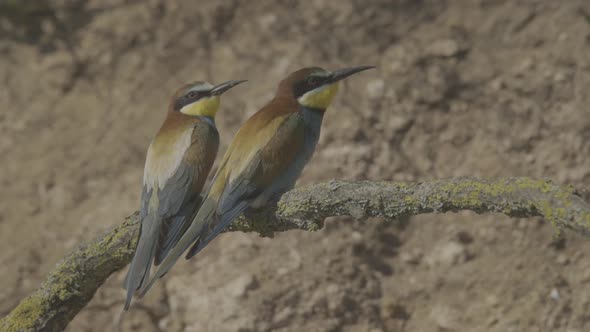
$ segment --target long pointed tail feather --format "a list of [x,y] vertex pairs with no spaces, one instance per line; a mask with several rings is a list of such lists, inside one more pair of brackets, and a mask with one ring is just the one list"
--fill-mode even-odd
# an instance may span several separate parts
[[124,287],[127,291],[126,301],[125,303],[124,310],[128,310],[134,293],[146,282],[149,275],[151,266],[155,252],[158,234],[158,225],[159,221],[156,216],[149,214],[142,222],[141,230],[138,244],[127,275],[125,279]]
[[[160,237],[165,236],[164,240],[160,239],[158,242],[155,255],[154,265],[160,265],[160,264],[174,246],[188,227],[188,222],[187,217],[183,216],[174,217],[167,221],[164,221],[170,223],[167,225],[168,233],[164,234],[161,230]],[[166,227],[162,227],[163,229]]]
[[209,199],[204,201],[190,226],[183,235],[175,246],[170,250],[168,254],[160,264],[154,274],[146,285],[140,289],[138,296],[140,299],[149,291],[156,281],[167,273],[182,255],[184,251],[190,247],[193,243],[199,239],[206,227],[206,225],[214,214],[217,205],[215,201]]
[[208,223],[208,231],[202,234],[202,236],[192,247],[187,254],[185,258],[190,259],[203,249],[211,241],[233,222],[236,218],[244,212],[249,205],[250,201],[242,201],[231,209],[220,216],[217,216],[217,220],[214,220],[214,224]]

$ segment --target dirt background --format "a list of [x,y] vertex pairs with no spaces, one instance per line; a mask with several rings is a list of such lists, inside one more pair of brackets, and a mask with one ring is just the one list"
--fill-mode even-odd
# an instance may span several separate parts
[[[0,2],[0,156],[0,284],[0,316],[5,314],[34,289],[61,256],[120,222],[138,208],[144,157],[149,141],[163,120],[169,96],[181,83],[202,78],[216,83],[229,79],[251,80],[225,95],[217,121],[224,149],[241,123],[273,95],[276,83],[289,72],[303,66],[318,65],[331,69],[372,63],[379,68],[348,79],[325,118],[320,145],[298,184],[311,183],[333,178],[412,181],[461,176],[530,176],[590,188],[590,5],[587,0],[490,0],[204,1],[93,1]],[[554,331],[575,332],[590,331],[590,241],[568,231],[562,239],[541,219],[511,219],[496,215],[456,214],[418,216],[398,225],[372,220],[358,223],[348,219],[330,220],[322,231],[315,233],[293,231],[268,239],[240,233],[222,235],[195,259],[181,263],[142,301],[134,306],[123,322],[123,331]],[[121,309],[123,270],[111,278],[69,326],[67,331],[108,331]]]

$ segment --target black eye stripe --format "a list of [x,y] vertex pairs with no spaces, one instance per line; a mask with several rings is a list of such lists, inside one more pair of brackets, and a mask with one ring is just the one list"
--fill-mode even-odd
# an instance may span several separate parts
[[194,99],[198,98],[200,94],[198,93],[200,92],[195,91],[191,91],[187,94],[187,98],[190,99]]
[[299,97],[308,92],[322,85],[326,82],[327,78],[325,78],[317,76],[310,76],[294,84],[294,88],[293,86],[295,97]]
[[174,106],[175,110],[179,111],[181,108],[187,105],[192,103],[201,98],[204,94],[203,92],[192,90],[194,91],[190,91],[184,95],[180,96],[176,101]]

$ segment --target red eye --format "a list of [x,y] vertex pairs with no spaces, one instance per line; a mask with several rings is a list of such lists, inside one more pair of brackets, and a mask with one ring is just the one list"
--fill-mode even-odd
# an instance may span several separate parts
[[197,97],[198,95],[199,94],[195,91],[192,91],[188,93],[187,96],[189,99],[193,99]]

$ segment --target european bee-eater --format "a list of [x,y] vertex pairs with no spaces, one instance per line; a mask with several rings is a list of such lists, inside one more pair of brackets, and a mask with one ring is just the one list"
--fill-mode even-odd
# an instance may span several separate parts
[[155,281],[169,270],[187,248],[193,245],[185,258],[189,259],[200,251],[235,219],[248,208],[258,208],[264,206],[270,197],[283,193],[292,188],[304,167],[311,157],[318,141],[324,113],[337,92],[339,81],[351,75],[375,67],[371,66],[362,66],[330,72],[318,67],[304,68],[292,73],[279,84],[275,97],[241,126],[230,145],[214,177],[213,181],[205,198],[190,226],[159,267],[150,281],[140,292],[140,298],[152,286]]
[[219,143],[219,136],[214,121],[220,102],[220,94],[245,81],[230,81],[214,86],[206,82],[195,82],[184,86],[175,93],[169,106],[167,117],[148,148],[144,171],[140,213],[141,224],[138,244],[125,281],[125,287],[127,291],[125,310],[129,308],[133,294],[147,282],[152,263],[158,265],[180,238],[189,225],[196,211],[200,193],[217,154]]

